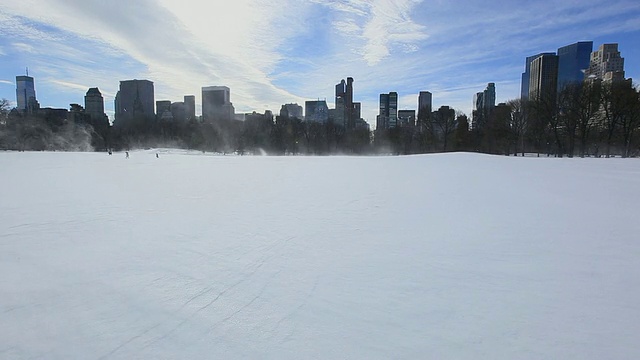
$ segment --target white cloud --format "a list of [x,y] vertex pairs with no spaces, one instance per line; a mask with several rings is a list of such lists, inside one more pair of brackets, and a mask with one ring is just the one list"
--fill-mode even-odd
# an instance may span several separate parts
[[3,84],[13,85],[15,84],[11,81],[7,80],[0,80],[0,83]]
[[60,86],[70,88],[83,91],[87,91],[90,87],[90,86],[78,84],[70,82],[60,80],[52,79],[45,79],[43,80]]
[[31,45],[26,43],[18,42],[17,43],[13,43],[12,46],[15,50],[20,52],[33,54],[37,54],[39,52]]
[[[285,5],[282,1],[256,1],[240,0],[231,3],[217,1],[185,7],[185,1],[159,0],[161,6],[150,0],[143,0],[130,3],[125,7],[115,6],[102,1],[54,0],[44,3],[26,0],[22,2],[10,4],[8,9],[15,14],[31,18],[91,39],[98,39],[126,53],[147,66],[147,73],[138,75],[155,81],[158,94],[199,94],[200,87],[206,85],[229,85],[232,89],[232,101],[248,108],[259,108],[265,105],[274,107],[285,98],[298,98],[284,90],[272,85],[268,75],[282,56],[275,51],[279,43],[286,40],[287,34],[295,34],[297,23],[271,10]],[[284,21],[282,31],[275,32],[271,31],[279,21]],[[300,8],[292,0],[289,9]],[[72,12],[78,16],[67,17]]]
[[[376,121],[378,93],[397,91],[403,99],[412,99],[422,89],[434,93],[434,106],[451,105],[469,113],[473,94],[485,88],[487,82],[496,82],[499,100],[516,96],[525,56],[542,51],[552,51],[563,45],[599,36],[640,31],[640,2],[628,0],[613,0],[604,7],[596,0],[558,3],[547,0],[525,3],[500,3],[500,12],[479,2],[463,1],[431,3],[417,0],[236,0],[232,1],[138,0],[124,6],[100,0],[24,0],[19,2],[7,2],[0,17],[0,33],[27,45],[19,50],[28,58],[30,69],[39,66],[46,77],[74,84],[91,84],[114,94],[119,81],[132,77],[154,80],[156,87],[156,97],[177,100],[184,94],[194,94],[199,98],[201,85],[226,85],[231,87],[233,103],[239,111],[271,109],[277,111],[282,103],[321,97],[332,101],[335,83],[348,76],[355,77],[355,101],[363,101],[363,114],[371,124]],[[31,25],[40,21],[83,38],[90,48],[76,47],[75,41]],[[90,66],[96,48],[113,63],[96,71]],[[132,57],[135,66],[123,67],[119,60],[127,57]],[[42,47],[51,55],[49,59],[35,56]],[[304,42],[319,44],[311,49]],[[32,48],[38,42],[45,45]]]
[[334,28],[339,29],[342,35],[348,37],[355,35],[359,37],[358,43],[352,41],[351,46],[357,46],[356,52],[361,55],[368,65],[373,65],[390,56],[396,46],[404,52],[415,52],[418,48],[418,43],[428,37],[425,26],[416,23],[412,20],[410,15],[414,7],[423,1],[421,0],[378,0],[366,1],[358,0],[336,1],[328,1],[316,0],[316,3],[322,4],[338,12],[334,24]]

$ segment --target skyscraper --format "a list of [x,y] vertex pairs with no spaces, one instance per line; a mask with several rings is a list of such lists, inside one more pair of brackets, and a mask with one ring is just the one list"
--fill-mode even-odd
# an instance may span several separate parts
[[484,106],[484,92],[479,92],[474,95],[473,106],[473,110],[482,110]]
[[532,60],[530,67],[529,90],[528,99],[536,101],[537,100],[555,101],[557,94],[558,62],[558,56],[551,54],[543,54]]
[[185,113],[186,120],[189,121],[195,119],[195,96],[193,95],[185,95],[184,97]]
[[421,91],[419,92],[418,103],[418,114],[423,108],[428,113],[432,113],[432,93],[428,91]]
[[377,129],[388,129],[397,127],[398,117],[398,111],[397,107],[398,101],[398,97],[397,92],[391,92],[387,94],[380,94],[379,113],[377,120]]
[[231,121],[234,117],[235,110],[230,100],[230,89],[225,86],[210,86],[206,87],[202,87],[202,111],[203,121],[209,122],[216,121]]
[[624,65],[624,60],[618,50],[618,44],[615,43],[601,45],[598,50],[591,53],[590,58],[590,64],[586,76],[607,81],[620,81],[625,80]]
[[36,106],[37,103],[35,90],[34,79],[33,77],[22,75],[24,76],[16,76],[16,87],[17,109],[23,111],[32,110],[40,106]]
[[352,129],[355,127],[356,113],[356,109],[354,108],[353,95],[353,86],[354,78],[348,77],[346,81],[343,78],[340,83],[335,86],[335,117],[334,121],[338,124],[344,126],[348,129]]
[[487,122],[495,107],[496,96],[495,83],[488,83],[488,84],[484,91],[475,94],[473,100],[472,122],[471,127],[474,129],[481,129]]
[[547,52],[549,53],[540,53],[536,55],[527,57],[525,63],[525,71],[522,75],[521,86],[521,100],[525,100],[529,98],[530,82],[530,72],[531,62],[537,58],[544,55],[555,55],[555,53]]
[[482,104],[484,109],[488,112],[491,112],[495,106],[496,96],[496,94],[495,83],[488,83],[488,84],[483,93],[484,93],[483,100]]
[[417,119],[417,124],[420,129],[424,129],[428,124],[427,124],[431,116],[432,110],[432,93],[428,91],[420,91],[418,96]]
[[99,90],[96,86],[95,88],[89,88],[85,96],[85,112],[94,120],[98,120],[102,119],[106,116],[104,110],[104,99]]
[[355,129],[355,122],[353,98],[353,84],[354,80],[352,77],[348,77],[347,80],[345,103],[346,112],[345,117],[345,123],[346,121],[345,127],[348,129]]
[[471,128],[475,130],[481,128],[484,124],[484,118],[485,120],[484,111],[484,92],[478,92],[474,95],[473,102],[472,119]]
[[558,58],[558,69],[557,90],[558,92],[569,83],[582,83],[589,68],[590,64],[590,57],[593,46],[593,41],[582,41],[559,48],[557,52]]
[[120,123],[124,121],[141,118],[150,119],[154,119],[155,115],[154,108],[154,85],[152,81],[146,80],[139,80],[136,79],[132,80],[120,81],[120,85],[119,90],[116,95],[115,108],[116,106],[115,119],[115,123]]
[[343,78],[340,83],[336,85],[335,90],[335,106],[334,119],[333,121],[337,124],[341,126],[345,126],[346,118],[346,114],[347,110],[345,102],[346,102],[346,83]]

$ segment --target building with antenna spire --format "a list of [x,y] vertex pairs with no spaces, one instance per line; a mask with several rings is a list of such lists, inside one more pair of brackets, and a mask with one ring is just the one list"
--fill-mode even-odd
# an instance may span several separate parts
[[36,99],[35,86],[34,78],[28,75],[28,68],[26,68],[26,75],[16,76],[16,95],[17,109],[21,111],[28,112],[32,112],[39,108],[39,104]]

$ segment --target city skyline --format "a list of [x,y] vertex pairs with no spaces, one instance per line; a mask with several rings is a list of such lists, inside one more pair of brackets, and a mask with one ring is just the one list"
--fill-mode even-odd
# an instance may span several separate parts
[[[605,43],[617,43],[626,63],[626,76],[638,80],[640,51],[640,4],[630,1],[615,1],[604,7],[595,1],[549,6],[552,2],[504,4],[499,13],[468,1],[434,5],[423,1],[286,1],[276,2],[243,0],[224,7],[229,16],[211,21],[208,16],[220,2],[203,6],[170,0],[145,0],[123,7],[104,5],[96,1],[53,1],[43,4],[33,1],[2,3],[0,57],[5,65],[0,71],[0,96],[15,102],[15,76],[23,74],[26,66],[36,80],[35,89],[42,107],[68,107],[68,103],[80,103],[89,88],[98,87],[104,96],[105,110],[113,121],[114,97],[121,79],[148,79],[155,83],[156,99],[178,101],[186,94],[200,94],[201,86],[226,85],[234,92],[232,101],[238,113],[269,110],[277,112],[284,103],[300,103],[314,99],[326,99],[332,109],[335,83],[349,76],[355,78],[353,95],[362,105],[362,116],[374,128],[378,111],[379,94],[398,91],[398,110],[417,110],[417,98],[420,90],[433,93],[433,109],[448,105],[471,116],[473,94],[481,90],[489,83],[496,83],[496,103],[519,97],[524,58],[537,53],[548,52],[579,41],[593,41],[594,49]],[[197,113],[201,114],[202,99],[197,95]],[[272,11],[274,5],[287,11]]]

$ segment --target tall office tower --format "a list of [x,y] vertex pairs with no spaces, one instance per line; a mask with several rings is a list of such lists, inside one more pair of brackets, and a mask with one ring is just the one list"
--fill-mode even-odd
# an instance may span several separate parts
[[429,120],[431,116],[432,110],[432,93],[428,91],[420,91],[418,96],[417,125],[422,129],[426,127]]
[[355,111],[353,101],[353,84],[354,80],[352,77],[348,77],[347,82],[345,98],[345,106],[346,110],[345,119],[345,127],[348,129],[355,129]]
[[185,117],[187,121],[189,121],[195,119],[195,96],[193,95],[185,95],[184,97],[185,113]]
[[389,111],[388,115],[389,121],[389,127],[394,129],[397,125],[398,113],[398,96],[397,92],[390,92],[389,95],[389,105],[388,109]]
[[529,97],[530,81],[530,70],[531,62],[537,58],[544,55],[555,55],[555,53],[540,53],[536,55],[527,57],[525,63],[525,71],[522,75],[521,86],[521,99],[526,101]]
[[533,100],[555,101],[557,94],[558,62],[558,56],[551,54],[542,54],[531,62],[530,69],[529,92],[528,99]]
[[483,126],[485,117],[484,116],[485,112],[484,111],[484,92],[479,92],[474,95],[473,102],[472,117],[472,121],[471,128],[477,130]]
[[39,108],[39,106],[36,106],[37,103],[35,90],[34,79],[33,77],[22,75],[24,76],[16,76],[16,87],[17,109],[22,111],[33,110]]
[[335,117],[334,121],[338,124],[344,126],[348,129],[352,129],[355,127],[356,113],[356,109],[354,108],[353,97],[353,86],[354,78],[348,77],[346,81],[343,78],[340,83],[335,86]]
[[496,95],[495,88],[495,83],[489,83],[483,92],[479,92],[474,95],[471,127],[474,129],[481,129],[487,122],[493,110],[494,112]]
[[388,129],[388,116],[389,94],[380,94],[379,101],[379,113],[376,119],[376,129],[379,130]]
[[391,92],[388,94],[380,94],[379,113],[377,120],[377,129],[388,129],[397,127],[398,117],[398,111],[397,107],[398,101],[398,97],[397,92]]
[[618,50],[618,43],[613,43],[611,44],[604,44],[600,46],[598,50],[591,53],[590,60],[590,65],[585,77],[588,78],[600,79],[606,81],[621,81],[625,80],[624,65],[624,60]]
[[341,126],[345,126],[347,116],[346,97],[346,83],[343,78],[340,83],[336,85],[335,90],[335,108],[334,117],[333,121],[337,124]]
[[496,83],[488,83],[487,87],[486,88],[483,93],[483,99],[482,103],[483,107],[487,113],[493,112],[492,111],[495,106],[496,97],[495,84]]
[[327,123],[329,118],[329,110],[327,104],[325,100],[318,100],[314,101],[305,101],[305,122],[312,122]]
[[474,95],[473,104],[473,110],[482,110],[484,106],[484,92],[479,92]]
[[303,107],[299,105],[296,103],[292,103],[290,104],[286,104],[282,105],[280,112],[280,117],[287,118],[296,118],[302,120],[303,118]]
[[583,42],[579,42],[559,48],[557,52],[558,58],[558,71],[557,88],[558,94],[567,84],[574,83],[579,84],[583,82],[585,78],[585,74],[588,70],[590,65],[590,58],[593,46],[593,41],[585,41]]
[[418,115],[422,109],[425,109],[425,112],[430,113],[432,112],[432,93],[428,91],[421,91],[419,92],[418,103]]
[[202,115],[204,121],[209,122],[222,120],[223,121],[229,121],[234,118],[235,110],[230,100],[230,89],[225,86],[209,86],[207,87],[202,87]]
[[104,99],[99,90],[96,86],[95,88],[89,88],[85,96],[85,112],[90,115],[93,120],[98,120],[102,119],[106,116],[104,110]]
[[115,104],[116,108],[115,115],[115,122],[120,123],[134,119],[144,118],[145,119],[154,119],[155,115],[154,110],[154,85],[152,81],[146,80],[139,80],[135,79],[133,80],[120,81],[120,86],[116,98]]

